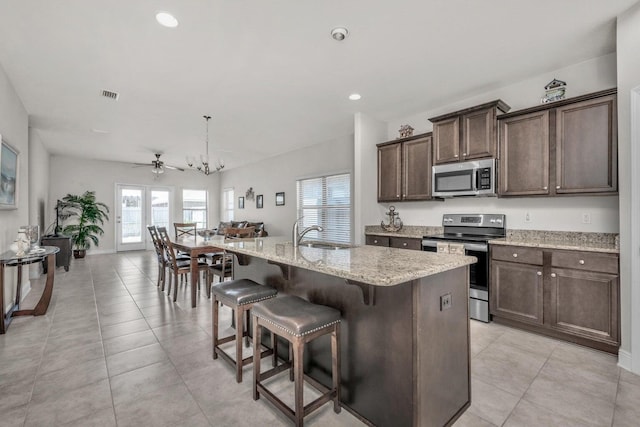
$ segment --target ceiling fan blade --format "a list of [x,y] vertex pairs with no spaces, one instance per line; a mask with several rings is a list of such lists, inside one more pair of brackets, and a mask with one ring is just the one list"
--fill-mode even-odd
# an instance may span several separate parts
[[174,166],[173,166],[165,164],[163,166],[168,169],[181,171],[185,171],[186,170],[180,167]]
[[154,165],[151,163],[133,163],[131,164],[135,167],[152,166]]

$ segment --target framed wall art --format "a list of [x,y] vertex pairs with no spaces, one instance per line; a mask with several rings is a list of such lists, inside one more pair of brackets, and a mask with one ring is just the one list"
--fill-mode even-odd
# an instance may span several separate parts
[[284,206],[285,204],[285,193],[283,192],[277,192],[275,196],[275,205],[278,206]]
[[0,209],[17,209],[18,162],[19,152],[5,141],[2,141],[0,136],[1,145],[0,154]]
[[263,195],[257,195],[256,198],[256,208],[261,209],[259,208],[263,208]]

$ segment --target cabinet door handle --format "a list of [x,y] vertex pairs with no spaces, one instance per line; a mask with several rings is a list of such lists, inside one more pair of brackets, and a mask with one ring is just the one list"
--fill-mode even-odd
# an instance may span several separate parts
[[406,194],[401,195],[404,197],[406,197]]
[[546,190],[549,188],[546,186],[545,186],[541,189]]
[[559,186],[556,186],[556,189],[561,189],[561,186],[557,185]]
[[556,277],[556,273],[551,273],[551,277],[554,278]]
[[400,197],[399,193],[398,195],[397,193],[396,197]]
[[541,276],[542,274],[541,270],[540,272],[539,270],[537,273],[538,276]]
[[377,244],[378,242],[378,240],[374,240],[374,243]]
[[513,257],[516,258],[518,257],[518,254],[517,253],[513,253]]
[[460,156],[457,154],[455,154],[454,157],[457,158]]
[[585,263],[585,261],[583,260],[579,260],[579,264],[582,265],[586,264]]
[[463,156],[466,156],[468,154],[465,152],[463,152]]
[[403,245],[405,247],[408,245],[407,242],[404,242]]

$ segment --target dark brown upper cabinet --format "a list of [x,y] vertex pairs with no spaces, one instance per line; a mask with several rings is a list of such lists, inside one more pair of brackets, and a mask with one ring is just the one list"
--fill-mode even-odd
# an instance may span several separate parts
[[387,202],[407,200],[431,200],[431,144],[432,138],[431,133],[427,133],[384,143],[378,144],[378,202]]
[[499,196],[550,196],[568,194],[608,194],[617,192],[617,128],[616,89],[600,92],[498,116],[500,135]]
[[492,102],[429,119],[433,124],[433,156],[434,164],[440,164],[484,158],[491,158],[496,157],[497,135],[496,119],[498,112],[506,112],[511,108],[500,99]]

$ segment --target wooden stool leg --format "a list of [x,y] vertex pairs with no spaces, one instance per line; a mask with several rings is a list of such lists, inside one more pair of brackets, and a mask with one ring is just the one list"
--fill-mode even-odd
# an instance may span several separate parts
[[246,312],[245,325],[246,331],[245,342],[245,346],[248,348],[250,345],[250,339],[249,334],[251,322],[250,324],[250,310],[248,309],[244,312]]
[[293,350],[294,356],[293,363],[294,367],[295,411],[295,423],[296,427],[302,427],[303,425],[304,412],[303,391],[304,377],[303,366],[304,344],[300,338],[295,338],[293,344]]
[[271,342],[273,351],[272,360],[272,365],[274,368],[277,367],[278,349],[277,336],[275,333],[271,332]]
[[219,313],[219,306],[217,298],[214,293],[214,297],[212,302],[213,314],[212,324],[213,346],[213,354],[212,352],[213,359],[217,359],[218,357],[216,350],[218,343]]
[[334,325],[334,330],[331,335],[332,359],[332,371],[333,387],[335,391],[334,404],[334,412],[339,414],[341,410],[340,401],[340,379],[341,357],[339,349],[340,333],[340,323]]
[[253,379],[253,400],[259,400],[259,395],[257,387],[259,382],[260,374],[260,363],[261,365],[260,352],[261,340],[259,326],[259,322],[257,317],[253,316]]
[[289,352],[289,362],[291,363],[291,367],[289,370],[289,375],[290,381],[294,382],[294,366],[293,362],[294,358],[293,344],[290,342],[288,342]]
[[236,380],[239,384],[242,380],[242,371],[243,365],[242,358],[242,340],[244,333],[244,324],[243,319],[244,311],[244,307],[240,305],[236,307],[236,326],[235,330],[236,350]]

